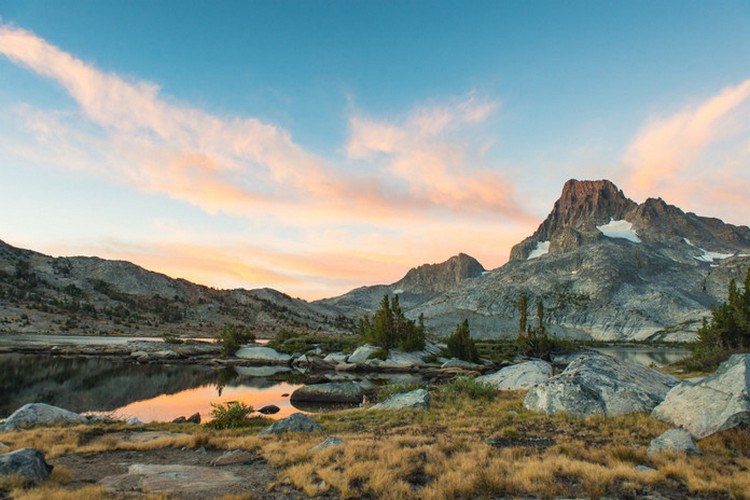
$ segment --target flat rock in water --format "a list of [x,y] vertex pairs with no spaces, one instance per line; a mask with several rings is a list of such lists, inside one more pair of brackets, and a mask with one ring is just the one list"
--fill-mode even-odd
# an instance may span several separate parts
[[652,417],[686,429],[693,437],[700,438],[740,425],[750,425],[750,354],[738,354],[732,356],[718,367],[715,373],[695,384],[684,382],[671,390],[662,403],[653,410]]
[[348,404],[357,404],[362,402],[364,393],[360,385],[355,382],[344,382],[340,383],[327,383],[306,385],[299,388],[292,393],[290,400],[294,402],[321,403]]
[[272,404],[270,405],[266,405],[259,409],[258,412],[265,415],[270,415],[278,413],[281,409],[277,406]]
[[279,420],[264,430],[260,431],[259,435],[279,434],[286,432],[314,432],[322,429],[322,427],[309,417],[301,413],[295,413],[284,419]]
[[494,373],[477,377],[475,381],[491,385],[499,390],[509,390],[528,389],[549,379],[553,373],[552,365],[540,360],[533,360],[505,367]]
[[346,359],[349,364],[364,364],[369,358],[373,353],[377,352],[381,348],[367,344],[359,347]]
[[429,407],[430,399],[428,391],[424,389],[418,389],[405,393],[400,393],[391,395],[384,401],[371,407],[372,410],[395,410],[411,408],[418,409],[425,409]]
[[270,347],[260,346],[255,346],[251,347],[245,347],[240,349],[235,353],[235,357],[258,363],[282,364],[286,364],[290,362],[292,358],[290,355],[278,352]]
[[52,471],[53,467],[46,463],[45,456],[41,451],[31,448],[25,448],[1,455],[0,456],[0,477],[5,476],[21,476],[36,486],[48,478]]
[[4,424],[0,426],[0,430],[6,430],[15,429],[22,426],[49,425],[57,423],[88,423],[87,418],[71,411],[42,403],[28,403],[17,410],[6,419]]
[[697,447],[690,433],[682,429],[670,429],[651,441],[646,454],[651,455],[666,452],[679,452],[689,454],[700,454],[701,452]]
[[618,416],[636,412],[649,412],[662,401],[671,388],[680,383],[676,378],[637,364],[621,361],[606,355],[597,353],[586,353],[577,358],[560,374],[530,389],[523,404],[526,409],[549,415],[562,412],[580,416],[600,415],[609,416]]
[[218,489],[230,487],[242,479],[231,472],[206,466],[175,465],[131,464],[127,473],[103,478],[99,483],[109,490],[115,492],[126,492],[139,491],[153,493],[165,493],[179,496],[184,492],[192,495],[204,494],[207,499]]

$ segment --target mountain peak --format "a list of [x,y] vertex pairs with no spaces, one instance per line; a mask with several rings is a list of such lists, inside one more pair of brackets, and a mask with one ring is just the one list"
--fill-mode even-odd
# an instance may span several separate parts
[[436,264],[425,264],[412,269],[400,280],[392,285],[405,291],[422,294],[432,294],[450,289],[465,279],[480,276],[486,269],[474,258],[464,253],[460,253],[443,262]]

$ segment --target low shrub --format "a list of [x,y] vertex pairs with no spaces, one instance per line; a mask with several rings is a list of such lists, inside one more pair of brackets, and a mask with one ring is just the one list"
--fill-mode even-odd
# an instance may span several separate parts
[[248,416],[254,411],[253,407],[240,402],[234,401],[223,404],[210,403],[212,407],[211,414],[213,420],[207,423],[207,426],[218,430],[242,427],[248,423]]
[[474,378],[466,376],[462,376],[455,379],[446,385],[446,390],[453,393],[460,394],[466,394],[472,399],[478,399],[491,400],[495,398],[497,394],[497,390],[492,385],[476,381]]
[[242,344],[255,341],[255,335],[247,329],[244,325],[228,324],[223,327],[216,337],[217,341],[222,344],[222,353],[225,355],[232,355],[238,350]]

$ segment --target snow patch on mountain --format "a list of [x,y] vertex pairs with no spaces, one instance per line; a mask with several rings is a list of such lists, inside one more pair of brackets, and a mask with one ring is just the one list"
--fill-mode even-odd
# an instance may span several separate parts
[[726,253],[714,252],[708,251],[695,245],[687,238],[683,238],[686,243],[691,246],[703,252],[703,255],[692,257],[696,260],[713,264],[715,260],[722,260],[731,257],[735,255],[734,253]]
[[610,219],[610,222],[604,225],[596,226],[598,230],[608,238],[619,238],[628,240],[635,243],[641,243],[641,240],[633,229],[633,224],[625,220],[614,220]]
[[527,260],[529,260],[540,257],[548,253],[549,253],[550,241],[541,241],[537,243],[536,248],[529,253]]

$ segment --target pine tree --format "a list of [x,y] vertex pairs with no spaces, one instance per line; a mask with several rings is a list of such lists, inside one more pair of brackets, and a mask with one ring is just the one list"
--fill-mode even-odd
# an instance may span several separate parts
[[397,346],[406,351],[424,350],[426,332],[423,315],[419,318],[419,326],[412,320],[406,318],[402,309],[397,295],[390,299],[386,293],[381,301],[380,306],[372,320],[366,314],[359,322],[359,332],[365,341],[387,349]]
[[527,331],[527,315],[528,313],[527,298],[525,295],[521,295],[519,301],[519,335],[524,335]]
[[454,333],[449,336],[447,340],[447,349],[452,356],[466,361],[475,362],[479,362],[479,356],[475,344],[470,335],[468,319],[464,319],[463,323],[458,324]]

